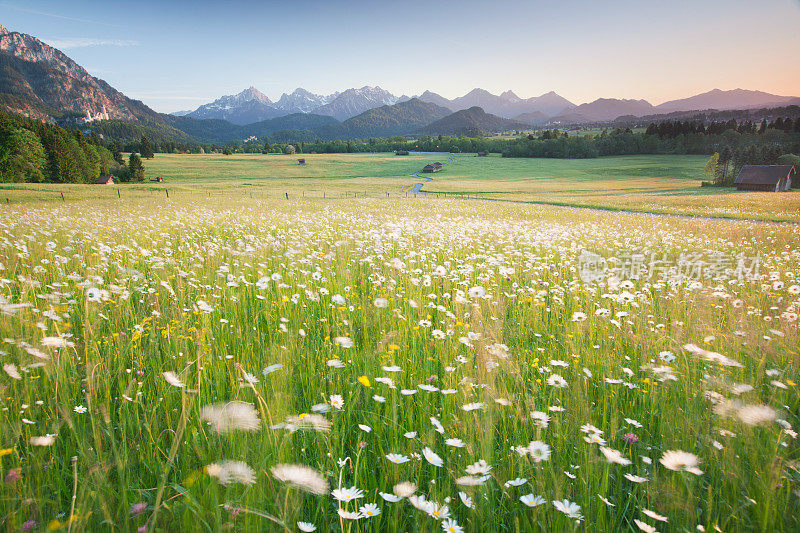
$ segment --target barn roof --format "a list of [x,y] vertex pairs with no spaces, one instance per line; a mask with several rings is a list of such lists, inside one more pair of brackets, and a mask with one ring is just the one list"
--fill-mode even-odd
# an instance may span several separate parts
[[794,167],[791,165],[744,165],[737,176],[734,184],[771,185],[776,185],[783,179],[794,174]]
[[101,176],[97,178],[96,183],[99,184],[105,184],[109,182],[110,180],[113,184],[113,176]]

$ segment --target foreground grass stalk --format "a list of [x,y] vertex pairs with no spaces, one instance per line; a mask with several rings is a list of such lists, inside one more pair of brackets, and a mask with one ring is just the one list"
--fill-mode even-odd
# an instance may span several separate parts
[[159,483],[153,511],[147,523],[149,530],[153,530],[156,526],[156,519],[161,503],[167,480],[181,442],[182,441],[188,415],[188,404],[187,395],[184,393],[181,400],[182,408],[181,413],[170,450]]

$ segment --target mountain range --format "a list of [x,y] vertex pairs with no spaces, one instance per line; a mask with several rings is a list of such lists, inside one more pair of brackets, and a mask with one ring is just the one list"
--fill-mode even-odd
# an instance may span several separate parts
[[644,117],[656,121],[658,116],[692,111],[754,109],[800,104],[800,98],[742,89],[712,91],[655,105],[645,100],[605,98],[577,105],[552,91],[535,97],[522,98],[509,89],[497,96],[479,87],[451,100],[429,90],[415,96],[396,96],[378,86],[366,86],[323,95],[300,88],[273,101],[253,86],[235,95],[223,96],[196,109],[167,114],[157,113],[140,101],[127,97],[104,81],[93,76],[62,52],[28,34],[10,31],[0,25],[0,108],[45,120],[57,119],[83,123],[117,121],[110,130],[118,132],[126,127],[130,138],[146,132],[163,139],[221,142],[280,134],[287,138],[357,139],[398,135],[484,133],[581,123],[610,122],[622,117],[626,120]]
[[298,87],[291,95],[284,94],[279,101],[274,103],[253,87],[233,96],[224,96],[191,112],[179,112],[175,114],[197,118],[221,118],[237,124],[246,124],[291,113],[303,112],[332,116],[342,122],[370,109],[416,99],[454,112],[479,107],[487,113],[531,126],[541,126],[547,124],[568,124],[612,121],[621,116],[645,116],[682,111],[749,109],[800,104],[800,97],[779,96],[760,91],[737,89],[726,91],[717,89],[690,97],[666,102],[656,106],[645,100],[608,98],[600,98],[594,101],[577,105],[552,91],[536,97],[522,98],[509,90],[497,96],[483,89],[477,88],[460,97],[449,99],[431,91],[412,97],[405,96],[397,97],[379,87],[366,86],[326,96],[316,95]]
[[552,91],[537,97],[522,99],[509,89],[498,96],[483,89],[476,88],[461,97],[450,100],[430,91],[426,91],[418,97],[424,101],[428,101],[455,111],[478,107],[491,114],[506,118],[515,118],[520,115],[541,113],[545,117],[551,117],[575,107],[573,103]]
[[223,96],[208,104],[204,104],[193,111],[180,112],[179,116],[187,116],[199,119],[222,119],[238,125],[248,124],[295,113],[308,113],[331,116],[341,121],[350,118],[370,109],[385,105],[390,105],[398,102],[399,98],[378,87],[365,86],[359,89],[354,88],[328,95],[315,94],[299,87],[289,95],[285,93],[275,103],[253,86],[235,95]]

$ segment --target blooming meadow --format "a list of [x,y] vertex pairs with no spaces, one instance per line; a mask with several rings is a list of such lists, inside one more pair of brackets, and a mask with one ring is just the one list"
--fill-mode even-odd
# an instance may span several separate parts
[[[0,527],[10,531],[216,531],[220,530],[357,531],[789,531],[798,529],[798,316],[800,305],[800,252],[794,226],[726,221],[698,221],[457,200],[219,201],[211,205],[189,200],[135,200],[9,208],[0,215]],[[758,276],[743,277],[726,268],[696,279],[665,270],[636,279],[616,279],[612,271],[589,282],[580,277],[579,258],[587,250],[609,259],[621,254],[746,254],[760,257]]]

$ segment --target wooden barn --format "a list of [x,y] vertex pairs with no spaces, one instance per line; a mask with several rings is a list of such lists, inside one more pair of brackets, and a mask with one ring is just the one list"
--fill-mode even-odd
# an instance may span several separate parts
[[427,165],[422,169],[422,172],[427,173],[431,173],[441,171],[443,167],[441,162],[435,162]]
[[777,192],[788,191],[791,187],[792,181],[792,177],[796,172],[793,165],[744,165],[741,169],[734,182],[738,190],[763,191]]
[[297,160],[299,165],[305,165],[306,163],[306,162],[305,158],[301,158]]
[[96,184],[109,185],[113,185],[115,184],[113,176],[101,176],[96,180]]

